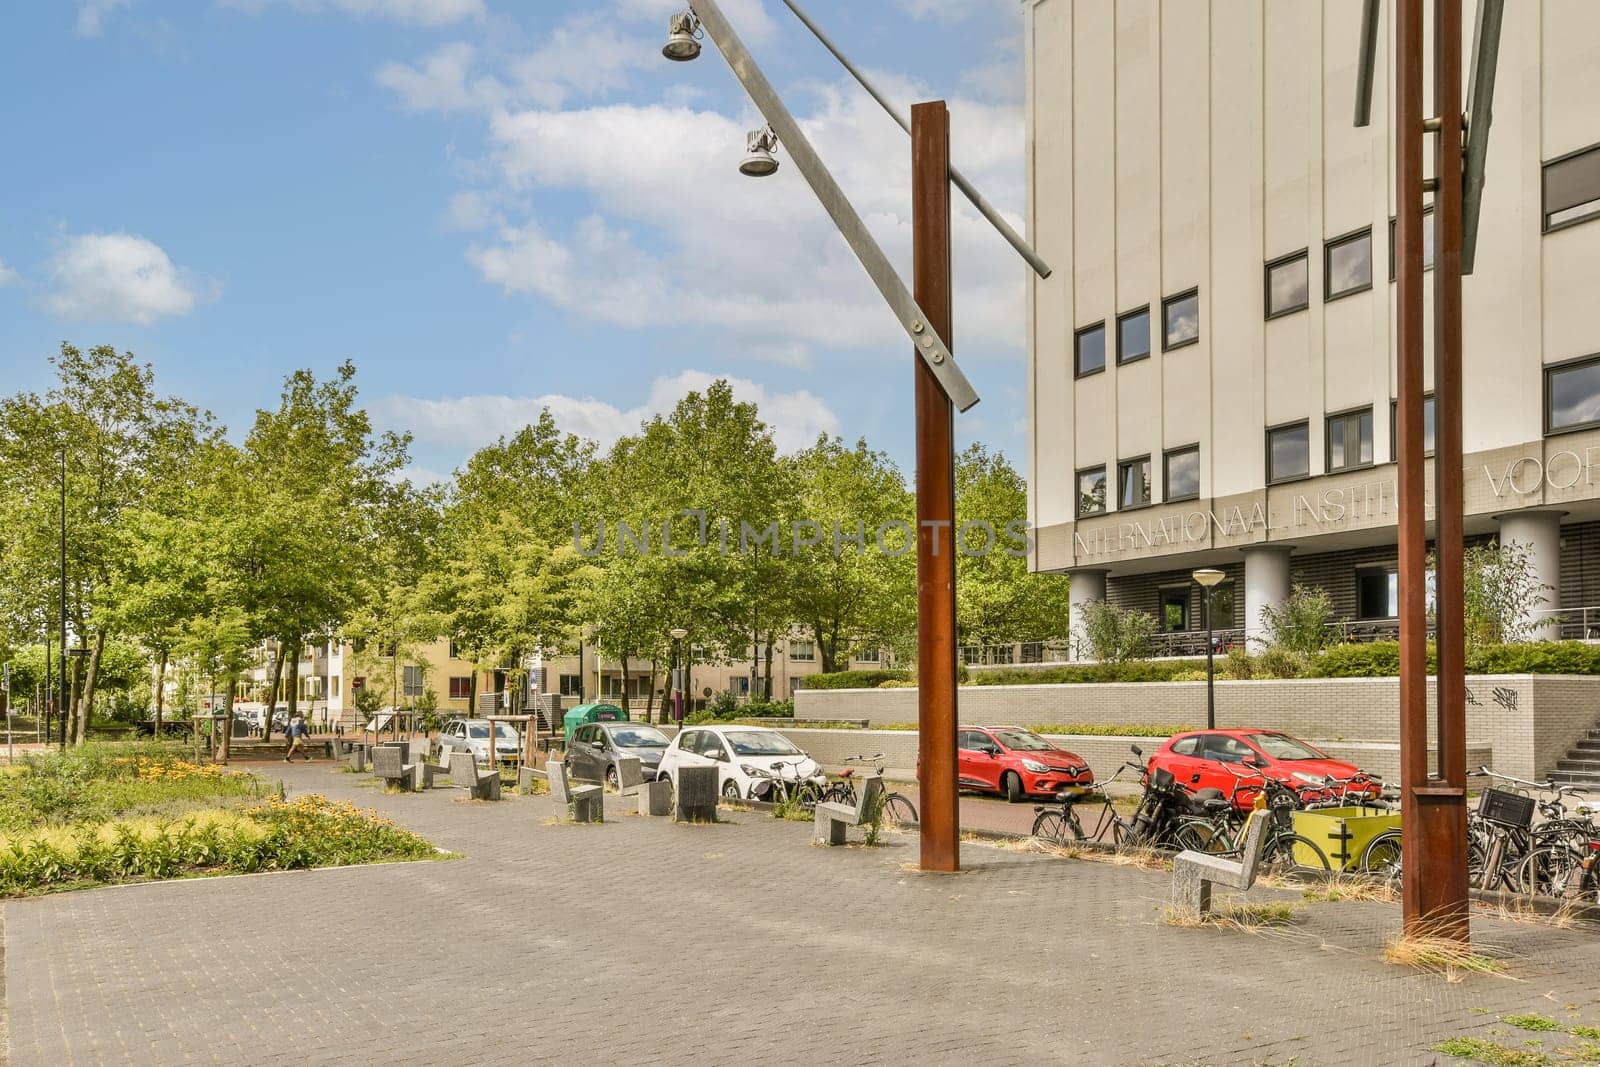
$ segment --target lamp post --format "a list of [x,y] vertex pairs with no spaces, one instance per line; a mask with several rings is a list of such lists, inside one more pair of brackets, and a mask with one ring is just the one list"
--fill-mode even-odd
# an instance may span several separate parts
[[681,668],[681,643],[688,633],[685,628],[675,627],[668,632],[673,641],[672,652],[672,669],[674,716],[676,725],[681,728],[683,717],[683,680],[679,672]]
[[674,61],[697,57],[701,31],[712,40],[765,119],[768,127],[752,134],[741,172],[760,177],[778,169],[771,150],[781,143],[913,343],[916,360],[915,402],[917,443],[919,742],[922,777],[921,868],[951,872],[959,869],[956,774],[956,714],[953,413],[975,406],[979,398],[951,354],[950,186],[953,182],[1041,276],[1049,276],[1049,267],[948,162],[948,116],[942,102],[919,105],[909,123],[860,73],[792,0],[784,0],[787,6],[912,138],[915,297],[907,287],[723,13],[718,0],[691,0],[690,9],[673,18],[663,55]]
[[1212,568],[1202,568],[1193,572],[1192,578],[1205,589],[1207,646],[1207,729],[1215,729],[1214,683],[1214,635],[1213,596],[1215,587],[1224,580],[1225,574],[1220,570]]

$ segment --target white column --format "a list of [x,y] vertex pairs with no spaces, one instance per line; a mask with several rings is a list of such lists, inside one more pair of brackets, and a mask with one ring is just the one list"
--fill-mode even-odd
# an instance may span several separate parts
[[1079,569],[1069,571],[1069,633],[1069,659],[1073,661],[1089,660],[1090,656],[1082,639],[1080,605],[1106,599],[1106,571],[1099,569]]
[[1245,626],[1247,645],[1252,651],[1258,649],[1266,640],[1266,629],[1262,620],[1262,610],[1267,607],[1280,607],[1290,597],[1290,549],[1285,547],[1257,546],[1244,549],[1245,565]]
[[[1540,602],[1523,622],[1530,623],[1550,617],[1550,611],[1559,606],[1560,570],[1560,522],[1563,512],[1533,510],[1498,516],[1500,545],[1507,547],[1514,543],[1525,548],[1528,552],[1532,575],[1539,584],[1547,587]],[[1535,640],[1555,640],[1560,638],[1560,627],[1553,625],[1531,628],[1528,636]]]

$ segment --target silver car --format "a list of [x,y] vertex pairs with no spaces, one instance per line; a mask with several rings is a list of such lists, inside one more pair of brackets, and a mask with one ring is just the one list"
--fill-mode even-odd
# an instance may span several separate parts
[[[479,719],[458,718],[448,721],[438,736],[439,745],[449,745],[455,751],[470,751],[478,762],[485,765],[489,764],[489,722]],[[498,760],[514,760],[521,751],[521,735],[510,723],[496,722],[495,749]]]

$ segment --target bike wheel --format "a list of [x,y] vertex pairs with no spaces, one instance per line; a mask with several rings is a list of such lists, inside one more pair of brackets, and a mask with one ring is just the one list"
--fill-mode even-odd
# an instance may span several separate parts
[[800,806],[803,810],[812,811],[822,798],[822,791],[815,783],[805,782],[798,786],[795,795]]
[[1266,844],[1262,857],[1262,866],[1268,873],[1280,876],[1308,872],[1328,873],[1332,868],[1326,855],[1318,845],[1304,837],[1292,833],[1275,835]]
[[1036,816],[1031,831],[1033,837],[1044,841],[1064,843],[1070,839],[1065,818],[1057,811],[1045,811]]
[[823,802],[834,802],[853,805],[855,801],[854,789],[843,783],[835,782],[824,791],[821,798]]
[[1205,853],[1212,853],[1226,851],[1229,844],[1225,836],[1218,833],[1215,826],[1205,820],[1196,819],[1180,824],[1174,831],[1171,838],[1171,846],[1179,851],[1191,851]]
[[1515,877],[1515,884],[1521,892],[1559,898],[1576,894],[1583,877],[1582,856],[1559,845],[1537,848],[1522,860]]
[[1399,884],[1402,856],[1402,840],[1399,830],[1390,830],[1375,836],[1364,849],[1360,861],[1360,870],[1389,884]]
[[884,797],[884,815],[896,823],[914,823],[918,821],[918,816],[915,806],[903,795],[896,793],[890,793]]

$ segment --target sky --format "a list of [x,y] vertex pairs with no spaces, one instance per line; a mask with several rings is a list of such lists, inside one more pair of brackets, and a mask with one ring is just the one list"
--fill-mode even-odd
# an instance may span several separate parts
[[[155,365],[158,388],[209,409],[239,437],[297,367],[324,375],[349,358],[376,426],[413,433],[413,476],[444,478],[474,450],[551,409],[561,427],[606,444],[720,376],[758,406],[783,449],[801,448],[821,432],[865,438],[911,470],[913,360],[905,337],[792,164],[759,181],[737,174],[746,132],[761,121],[711,44],[696,63],[668,63],[659,53],[676,0],[32,0],[0,9],[0,393],[47,389],[58,345],[111,344]],[[805,9],[896,101],[949,100],[954,161],[1020,232],[1024,205],[1021,6],[1016,0],[804,0]],[[910,279],[909,140],[777,0],[723,0],[723,8],[905,279]],[[961,443],[978,440],[1025,460],[1025,264],[958,194],[955,200],[955,352],[984,400],[957,421]]]

